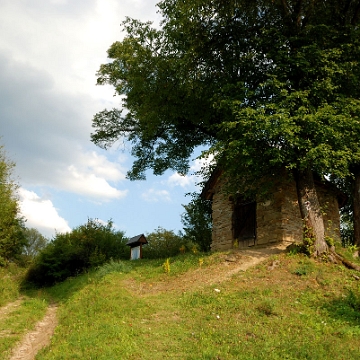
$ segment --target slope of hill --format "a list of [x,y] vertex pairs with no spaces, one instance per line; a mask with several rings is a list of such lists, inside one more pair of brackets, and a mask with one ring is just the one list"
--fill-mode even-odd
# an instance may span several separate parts
[[167,265],[165,260],[112,263],[101,268],[97,271],[67,281],[54,287],[28,296],[48,302],[54,301],[58,303],[58,325],[50,344],[38,353],[36,359],[298,359],[358,359],[360,352],[360,290],[358,274],[339,265],[317,262],[302,255],[274,254],[254,250],[249,252],[218,253],[210,255],[198,254],[187,254],[171,259]]

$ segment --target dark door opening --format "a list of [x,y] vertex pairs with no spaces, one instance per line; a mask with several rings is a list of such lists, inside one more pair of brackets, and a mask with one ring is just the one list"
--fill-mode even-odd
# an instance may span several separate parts
[[244,202],[244,200],[240,198],[234,204],[234,208],[232,218],[232,225],[233,239],[238,242],[238,247],[246,247],[255,245],[256,237],[256,202]]

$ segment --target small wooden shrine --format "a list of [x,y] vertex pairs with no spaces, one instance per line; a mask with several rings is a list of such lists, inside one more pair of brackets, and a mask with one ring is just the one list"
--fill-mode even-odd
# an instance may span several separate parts
[[142,259],[142,245],[144,245],[148,243],[146,237],[143,235],[145,234],[141,234],[131,238],[126,244],[126,245],[130,246],[131,249],[130,260]]

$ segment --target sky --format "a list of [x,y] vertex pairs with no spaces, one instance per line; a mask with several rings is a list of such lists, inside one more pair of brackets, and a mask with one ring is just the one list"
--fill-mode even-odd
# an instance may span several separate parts
[[26,226],[35,228],[50,239],[57,233],[67,232],[76,227],[86,223],[89,218],[106,222],[111,219],[116,230],[124,231],[126,236],[130,237],[156,230],[159,226],[175,232],[182,230],[181,215],[184,211],[182,204],[187,204],[191,198],[184,194],[198,190],[195,184],[200,181],[192,173],[200,168],[200,161],[193,159],[190,174],[185,177],[170,171],[161,176],[155,176],[149,171],[146,181],[129,181],[125,177],[134,160],[130,154],[130,145],[105,151],[90,142],[91,122],[94,114],[106,108],[120,107],[120,98],[115,96],[111,86],[96,86],[96,72],[100,65],[107,62],[107,50],[112,43],[123,38],[120,25],[126,16],[159,24],[160,17],[156,7],[157,0],[0,0],[0,144],[4,146],[8,158],[16,163],[14,175],[20,187],[19,192],[21,213],[26,218]]

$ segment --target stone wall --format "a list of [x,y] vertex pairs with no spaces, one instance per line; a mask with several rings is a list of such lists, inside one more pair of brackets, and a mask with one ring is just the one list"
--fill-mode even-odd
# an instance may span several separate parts
[[232,202],[227,195],[221,192],[221,187],[218,185],[213,195],[212,204],[212,220],[213,224],[212,233],[212,242],[211,249],[215,251],[220,251],[232,248],[234,240],[232,234],[232,218],[233,206]]
[[281,186],[279,191],[281,195],[282,201],[282,234],[281,241],[286,242],[297,243],[301,243],[303,239],[303,222],[301,216],[300,210],[297,197],[297,193],[295,181],[286,180]]
[[320,186],[322,187],[317,187],[317,191],[321,207],[323,212],[325,231],[325,236],[331,238],[336,242],[341,241],[340,234],[340,226],[339,207],[337,199],[334,193],[325,188],[326,187]]
[[263,202],[258,202],[256,212],[257,223],[256,240],[256,245],[262,245],[270,243],[278,242],[282,238],[282,234],[281,197],[278,192],[275,192],[269,199]]
[[[273,194],[266,201],[257,203],[256,216],[257,225],[256,228],[256,245],[264,245],[277,242],[301,243],[303,239],[303,223],[301,216],[297,198],[296,186],[294,180],[286,180],[275,186]],[[219,251],[230,249],[234,247],[234,241],[232,233],[232,220],[233,206],[232,202],[227,195],[221,192],[221,187],[218,183],[213,194],[213,210],[212,250]],[[327,188],[323,186],[317,186],[317,190],[321,207],[324,214],[325,231],[325,235],[332,238],[336,241],[340,240],[340,230],[339,207],[335,194]]]

